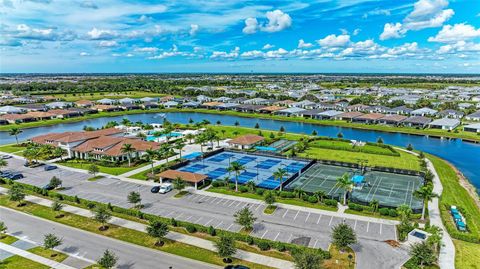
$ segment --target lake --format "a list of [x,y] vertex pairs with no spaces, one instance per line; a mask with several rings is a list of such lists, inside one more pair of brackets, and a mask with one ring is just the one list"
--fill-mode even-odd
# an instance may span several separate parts
[[[375,142],[381,136],[385,143],[405,147],[411,143],[415,149],[436,155],[454,164],[472,183],[480,191],[480,144],[464,142],[460,139],[445,139],[431,138],[424,136],[355,129],[351,128],[317,125],[309,123],[303,123],[266,119],[249,118],[227,115],[223,115],[189,112],[171,112],[165,113],[167,119],[172,122],[187,124],[191,118],[196,122],[204,120],[208,120],[213,124],[220,120],[222,125],[233,125],[238,121],[240,126],[249,127],[253,127],[258,123],[261,129],[265,129],[278,131],[282,125],[287,132],[309,134],[314,130],[321,136],[336,137],[339,132],[343,134],[345,139],[351,139]],[[23,129],[23,133],[19,137],[20,140],[25,140],[32,137],[43,134],[56,132],[75,131],[81,130],[85,126],[99,127],[103,126],[110,121],[120,121],[125,117],[133,122],[140,121],[147,123],[161,123],[164,119],[157,114],[145,113],[140,114],[100,118],[71,123],[59,124],[51,126],[39,127],[27,129]],[[0,132],[0,136],[1,144],[11,143],[15,143],[15,138],[8,135],[8,132]]]

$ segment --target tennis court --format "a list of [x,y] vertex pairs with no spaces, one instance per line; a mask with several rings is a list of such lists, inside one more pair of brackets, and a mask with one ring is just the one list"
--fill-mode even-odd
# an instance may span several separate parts
[[300,189],[310,193],[314,193],[318,191],[324,191],[328,196],[336,198],[342,196],[344,191],[336,186],[336,180],[344,174],[347,173],[352,177],[358,171],[351,168],[321,164],[317,163],[304,172],[301,176],[294,180],[286,186],[286,189],[294,190],[295,189]]
[[414,196],[413,192],[421,187],[423,183],[423,179],[419,176],[415,176],[390,173],[375,171],[370,171],[365,174],[365,182],[362,187],[353,191],[351,197],[352,201],[360,203],[367,204],[374,199],[379,201],[380,205],[395,208],[403,204],[408,205],[415,212],[419,212],[422,210],[423,204],[422,200]]
[[269,147],[274,148],[276,148],[278,152],[282,152],[290,148],[299,142],[290,140],[283,139],[281,139],[269,145]]
[[254,181],[257,186],[269,189],[277,189],[280,185],[280,181],[273,177],[273,173],[280,168],[286,169],[288,175],[285,176],[284,181],[292,175],[296,173],[306,166],[309,162],[268,156],[261,156],[237,152],[224,151],[204,159],[193,160],[188,164],[178,169],[181,171],[196,173],[207,175],[212,180],[223,180],[228,177],[231,182],[235,182],[235,174],[228,172],[228,168],[232,162],[237,162],[246,169],[240,173],[237,180],[241,184],[245,184],[250,181]]

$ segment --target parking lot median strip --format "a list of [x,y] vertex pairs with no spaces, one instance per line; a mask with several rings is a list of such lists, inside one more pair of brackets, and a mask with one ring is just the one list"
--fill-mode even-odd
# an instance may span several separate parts
[[[269,267],[280,268],[295,268],[292,262],[245,251],[241,250],[238,250],[234,257],[248,262],[255,263]],[[175,232],[171,231],[167,234],[166,238],[181,243],[197,247],[211,251],[216,253],[216,248],[213,242],[208,240]],[[112,217],[109,223],[116,226],[125,228],[140,232],[145,233],[146,228],[145,224],[124,219],[116,217]],[[69,205],[65,205],[62,211],[83,217],[91,219],[93,216],[92,212],[86,209],[81,208]],[[26,195],[25,201],[47,207],[51,207],[52,201],[47,199],[31,195]],[[0,187],[0,193],[3,194],[7,193],[8,189]]]
[[61,269],[76,269],[72,267],[43,257],[35,254],[10,245],[6,244],[0,242],[0,249],[7,252],[14,254],[33,261],[50,267],[50,268]]

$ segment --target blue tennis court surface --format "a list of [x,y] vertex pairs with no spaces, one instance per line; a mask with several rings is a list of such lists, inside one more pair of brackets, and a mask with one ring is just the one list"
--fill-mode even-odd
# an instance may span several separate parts
[[187,155],[183,156],[183,158],[189,160],[194,159],[202,155],[202,153],[200,152],[195,152],[191,153]]
[[308,164],[308,162],[281,158],[269,156],[259,156],[246,153],[234,152],[227,151],[219,153],[206,158],[193,160],[188,164],[178,169],[181,171],[196,173],[207,175],[212,180],[223,180],[228,178],[230,182],[235,182],[235,173],[228,172],[228,168],[232,162],[236,162],[244,166],[245,170],[240,172],[238,178],[238,182],[243,185],[252,180],[258,186],[269,189],[277,189],[280,185],[280,180],[273,177],[274,172],[281,168],[286,170],[288,174],[285,176],[284,181],[292,175],[299,171]]

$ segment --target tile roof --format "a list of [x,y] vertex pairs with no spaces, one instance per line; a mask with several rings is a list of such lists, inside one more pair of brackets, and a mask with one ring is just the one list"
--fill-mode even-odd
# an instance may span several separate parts
[[264,137],[252,134],[248,134],[246,135],[240,136],[230,140],[226,143],[234,144],[243,145],[251,145],[259,142],[264,140]]
[[161,178],[173,179],[180,178],[185,181],[195,183],[197,183],[207,179],[207,176],[202,174],[187,172],[175,170],[166,170],[156,175]]

